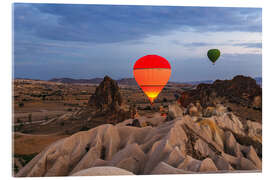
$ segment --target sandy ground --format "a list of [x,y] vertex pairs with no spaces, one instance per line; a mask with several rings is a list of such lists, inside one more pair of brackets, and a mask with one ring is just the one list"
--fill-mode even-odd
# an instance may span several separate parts
[[13,134],[14,139],[13,144],[14,150],[14,154],[25,154],[23,155],[30,154],[38,153],[40,152],[46,147],[52,143],[67,136],[68,135],[59,135],[55,134],[45,135],[39,135],[25,134],[17,132]]

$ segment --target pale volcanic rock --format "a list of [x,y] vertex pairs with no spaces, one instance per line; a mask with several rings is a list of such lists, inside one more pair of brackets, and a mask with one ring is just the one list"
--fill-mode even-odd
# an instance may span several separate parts
[[173,147],[176,146],[178,146],[180,151],[183,153],[184,151],[185,153],[185,143],[188,139],[188,138],[182,126],[183,122],[178,120],[171,126],[170,130],[167,134],[165,138],[166,138]]
[[248,130],[248,136],[261,143],[262,143],[262,124],[248,120],[247,122]]
[[199,114],[197,107],[192,103],[187,107],[187,111],[190,116],[198,116]]
[[[198,117],[195,123],[190,115],[185,115],[170,121],[163,121],[158,115],[148,118],[143,116],[138,118],[138,122],[145,121],[156,121],[155,126],[136,127],[132,126],[127,126],[128,122],[132,122],[133,119],[128,119],[116,125],[104,124],[89,130],[76,133],[69,137],[59,140],[47,147],[18,172],[15,176],[61,176],[81,174],[90,175],[94,175],[93,169],[99,167],[103,168],[103,172],[98,168],[100,175],[108,175],[104,170],[105,167],[111,168],[111,166],[127,170],[126,172],[134,174],[169,174],[211,172],[230,172],[234,170],[254,170],[261,169],[261,162],[258,145],[253,143],[245,132],[243,126],[237,117],[231,113],[225,112],[222,115],[206,118]],[[246,142],[251,143],[252,147],[244,144]],[[254,134],[257,130],[250,128]],[[115,170],[113,173],[119,172]]]
[[[192,123],[192,120],[189,119],[191,118],[187,116],[187,117],[183,119],[183,121],[188,129],[199,137],[212,146],[218,151],[222,151],[223,149],[223,142],[221,141],[221,137],[219,137],[219,133],[218,129],[215,124],[215,121],[214,121],[207,119],[208,120],[204,122]],[[211,130],[211,134],[204,128],[202,128],[204,125],[209,127]]]
[[173,103],[175,104],[169,104],[168,109],[169,107],[168,114],[168,118],[172,120],[178,118],[178,117],[182,117],[183,115],[183,111],[177,103]]
[[119,163],[119,162],[128,157],[134,157],[139,161],[140,161],[144,162],[145,158],[145,154],[144,153],[141,149],[139,145],[138,147],[138,144],[130,144],[126,146],[126,147],[119,151],[115,154],[114,155],[110,162],[110,163],[115,164]]
[[223,129],[228,129],[234,133],[237,134],[244,135],[244,130],[243,125],[237,116],[236,116],[232,113],[228,113],[230,112],[226,113],[220,116],[219,118],[215,117],[215,120],[218,126]]
[[164,162],[160,162],[153,170],[150,174],[154,175],[157,174],[189,174],[193,172],[186,171],[181,169],[175,168]]
[[135,174],[139,174],[141,170],[140,169],[140,164],[137,159],[133,157],[129,157],[129,158],[124,159],[117,164],[116,163],[116,167],[118,167],[129,171],[134,173]]
[[[78,170],[87,166],[89,166],[92,164],[87,164],[87,160],[95,157],[94,153],[89,155],[85,156],[87,153],[86,148],[89,147],[90,149],[88,152],[93,152],[91,148],[97,145],[98,137],[101,137],[101,141],[105,150],[104,154],[106,159],[110,159],[113,154],[118,150],[119,142],[119,136],[116,127],[109,125],[103,125],[88,131],[83,131],[75,134],[67,138],[62,139],[51,145],[43,151],[18,173],[16,176],[59,176],[68,175],[70,172],[70,168],[73,167]],[[88,143],[92,142],[92,144]],[[95,150],[99,150],[98,148]]]
[[215,165],[213,161],[211,160],[213,159],[207,158],[205,159],[204,159],[201,163],[199,171],[202,172],[214,172],[218,171],[218,170]]
[[237,157],[229,155],[230,154],[223,153],[222,155],[226,161],[230,163],[232,165],[237,169],[240,170],[256,170],[260,168],[257,168],[255,164],[250,160],[243,157]]
[[203,135],[201,135],[207,139],[213,139],[213,135],[212,130],[209,124],[207,123],[205,123],[199,122],[197,120],[197,124],[201,127],[200,128],[203,133]]
[[109,126],[103,135],[103,140],[102,142],[106,149],[106,153],[105,160],[110,160],[112,157],[118,150],[120,143],[120,138],[118,130],[115,126]]
[[[159,113],[154,113],[152,117],[148,117],[142,116],[136,118],[142,126],[142,124],[145,124],[150,123],[154,126],[157,126],[165,122],[166,118],[165,116],[161,116],[161,114]],[[135,120],[133,119],[128,119],[126,120],[121,122],[116,125],[119,126],[127,126],[129,124],[133,124],[131,123]]]
[[109,162],[102,159],[96,159],[92,165],[91,167],[103,166],[107,166],[108,163]]
[[199,139],[195,142],[194,149],[194,150],[198,151],[201,155],[201,156],[206,157],[213,157],[215,156],[215,152],[210,148],[209,148],[208,144],[201,139]]
[[76,173],[75,173],[70,176],[107,176],[124,175],[134,175],[134,174],[126,170],[120,168],[114,167],[105,166],[103,167],[94,167],[87,169],[85,169]]
[[227,108],[225,107],[221,104],[217,104],[216,107],[215,112],[216,110],[216,115],[218,116],[222,115],[227,112]]
[[226,152],[232,155],[237,157],[241,157],[243,156],[241,152],[241,148],[240,146],[235,139],[235,138],[231,132],[230,131],[226,131],[225,134],[225,150],[224,148],[225,152]]
[[234,166],[236,166],[238,163],[239,162],[237,157],[231,155],[226,153],[222,153],[222,157],[230,164]]
[[144,139],[146,138],[148,134],[152,132],[153,128],[148,126],[143,128],[134,127],[128,126],[120,126],[119,128],[118,126],[118,131],[121,138],[120,147],[125,147],[126,145],[135,143],[140,145],[144,143],[145,141]]
[[148,174],[149,173],[153,170],[156,165],[157,164],[168,156],[173,149],[168,140],[164,139],[161,140],[156,142],[152,147],[152,148],[148,154],[148,158],[146,163],[145,166],[144,173]]
[[[152,128],[150,132],[149,130],[148,133],[144,139],[144,144],[141,145],[141,149],[142,148],[144,152],[149,152],[152,148],[155,143],[161,140],[163,140],[167,141],[169,137],[173,137],[172,136],[168,136],[168,133],[171,132],[172,127],[174,127],[175,126],[174,121],[169,121],[155,128]],[[169,143],[174,143],[172,142],[171,142]],[[182,136],[181,138],[183,138]]]
[[197,108],[198,112],[202,113],[203,108],[202,107],[199,101],[198,100],[195,104],[196,108]]
[[92,167],[98,158],[100,158],[101,154],[102,146],[101,140],[99,137],[97,141],[96,140],[96,145],[89,150],[83,157],[79,162],[73,169],[70,174],[72,174],[81,170],[86,169]]
[[209,117],[217,115],[215,107],[208,106],[208,107],[203,110],[203,116],[205,117]]
[[236,168],[240,170],[256,170],[258,169],[253,162],[243,157],[242,157],[238,159],[238,164],[237,162]]
[[114,166],[120,167],[128,170],[134,173],[135,174],[137,174],[142,171],[146,160],[146,156],[145,154],[138,145],[139,144],[131,144],[129,145],[128,145],[123,149],[117,152],[113,157],[109,163],[109,165]]
[[226,159],[220,156],[216,156],[216,158],[212,159],[214,161],[215,165],[216,166],[218,170],[228,170],[226,171],[230,170],[234,170],[233,169],[229,162],[225,160]]
[[195,172],[199,171],[200,165],[201,165],[201,161],[195,159],[188,155],[187,155],[183,162],[180,163],[177,168],[180,169],[187,171],[191,171]]
[[174,167],[178,167],[176,166],[181,163],[185,158],[183,153],[179,150],[178,146],[177,145],[169,155],[167,159],[164,161],[168,164]]
[[115,125],[117,126],[128,126],[126,125],[131,124],[134,119],[127,119],[123,121],[118,123],[118,124]]
[[148,118],[144,117],[138,118],[140,121],[141,122],[150,122],[153,126],[157,126],[163,124],[165,122],[166,118],[165,116],[161,116],[161,114],[159,113],[154,113],[153,117]]
[[249,146],[247,151],[246,153],[246,157],[254,163],[258,169],[262,169],[262,162],[259,157],[258,157],[256,152],[253,147],[254,146]]
[[[194,160],[189,163],[186,168],[188,171],[197,172],[201,169],[200,168],[202,161],[194,159]],[[179,169],[179,166],[178,167]]]

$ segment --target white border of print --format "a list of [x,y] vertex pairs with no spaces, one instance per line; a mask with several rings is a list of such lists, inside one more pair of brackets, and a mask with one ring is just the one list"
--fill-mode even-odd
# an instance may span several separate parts
[[[224,179],[229,180],[227,179],[245,178],[245,180],[259,178],[269,179],[270,171],[268,166],[270,153],[268,151],[270,150],[269,141],[270,137],[268,129],[270,126],[270,111],[266,111],[270,106],[270,85],[269,81],[270,73],[270,61],[269,51],[270,47],[269,44],[270,40],[269,31],[270,33],[269,23],[270,11],[269,0],[168,0],[164,1],[160,0],[132,0],[128,1],[124,0],[9,0],[11,1],[2,0],[0,7],[1,29],[0,27],[1,34],[0,42],[1,46],[1,71],[0,79],[1,77],[0,110],[1,114],[0,119],[1,123],[0,127],[1,141],[0,175],[1,179],[13,179],[11,171],[12,152],[11,145],[11,120],[12,108],[11,104],[12,88],[11,84],[12,74],[12,3],[16,2],[33,3],[58,3],[81,4],[104,4],[155,5],[168,5],[191,6],[211,6],[234,7],[263,7],[263,68],[263,173],[241,173],[211,174],[174,175],[137,176],[128,176],[130,180],[139,178],[143,180],[148,178],[161,179],[167,178],[174,179],[184,178],[189,179],[217,179],[221,180]],[[127,176],[93,177],[61,177],[60,179],[64,179],[68,178],[73,180],[86,179],[102,179],[109,178],[112,180],[123,180],[127,178]],[[58,180],[60,177],[51,177],[52,180]],[[33,180],[41,178],[30,178]],[[22,178],[25,179],[31,179],[29,178]]]

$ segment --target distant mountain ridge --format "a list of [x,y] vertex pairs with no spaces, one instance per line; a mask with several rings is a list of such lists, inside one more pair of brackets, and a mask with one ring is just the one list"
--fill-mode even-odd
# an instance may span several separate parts
[[[82,79],[64,78],[54,78],[49,80],[49,81],[53,82],[70,83],[68,84],[77,83],[84,83],[95,84],[99,84],[102,82],[103,78],[98,78],[86,79]],[[202,81],[197,81],[179,82],[168,82],[169,86],[171,84],[182,84],[193,85],[197,85],[202,83],[207,84],[211,84],[215,81],[213,80],[200,80]],[[135,79],[133,78],[121,78],[123,79],[116,80],[118,84],[125,85],[137,85],[137,83]],[[256,80],[257,84],[262,85],[262,78],[260,77],[255,77],[254,79]]]
[[[183,82],[180,83],[186,84],[190,84],[194,85],[203,84],[201,83],[206,84],[211,84],[216,80],[203,80],[199,81],[195,81]],[[262,84],[262,77],[254,77],[256,78],[252,78],[256,80],[257,84],[261,86]]]
[[[69,83],[67,84],[78,83],[83,83],[96,84],[100,84],[102,82],[103,78],[84,79],[80,79],[66,78],[54,78],[48,81],[54,82]],[[118,84],[125,85],[137,85],[137,83],[135,79],[133,78],[121,78],[123,79],[115,80]],[[182,84],[191,85],[187,83],[175,82],[168,82],[168,85],[178,84]]]
[[[78,83],[83,83],[96,84],[100,84],[103,80],[103,78],[84,79],[80,79],[66,78],[54,78],[48,81],[54,82],[69,83],[67,84]],[[117,80],[116,79],[117,83],[124,85],[135,85],[137,84],[134,78],[125,78]]]
[[99,83],[104,79],[102,78],[85,79],[81,79],[65,78],[52,78],[54,79],[50,79],[49,81],[54,82],[69,83],[67,84],[78,83],[91,83],[96,84],[97,82],[97,84]]

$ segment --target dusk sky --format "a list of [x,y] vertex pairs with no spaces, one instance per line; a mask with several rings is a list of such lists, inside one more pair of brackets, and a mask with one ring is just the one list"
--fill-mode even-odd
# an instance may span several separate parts
[[[29,78],[47,80],[53,78],[67,77],[72,78],[93,78],[108,75],[115,79],[133,77],[132,69],[136,60],[147,54],[157,54],[167,59],[172,67],[171,81],[185,82],[190,81],[224,79],[230,79],[234,76],[240,74],[255,77],[261,77],[262,71],[262,12],[261,8],[189,7],[149,6],[125,6],[91,5],[37,4],[14,4],[14,78]],[[208,59],[207,51],[212,48],[218,48],[221,52],[221,56],[214,66]]]

